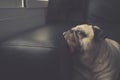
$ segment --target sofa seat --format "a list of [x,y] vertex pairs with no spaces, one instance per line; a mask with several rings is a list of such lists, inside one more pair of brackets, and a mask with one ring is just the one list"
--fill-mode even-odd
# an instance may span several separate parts
[[67,69],[64,69],[64,65],[65,67],[68,63],[67,55],[69,55],[65,52],[67,51],[67,47],[62,35],[62,33],[70,27],[72,26],[68,25],[61,25],[55,24],[57,25],[45,25],[38,27],[35,28],[25,32],[5,41],[0,44],[0,64],[1,62],[0,70],[0,74],[1,72],[5,80],[39,80],[37,79],[42,80],[65,80],[67,79],[68,71]]

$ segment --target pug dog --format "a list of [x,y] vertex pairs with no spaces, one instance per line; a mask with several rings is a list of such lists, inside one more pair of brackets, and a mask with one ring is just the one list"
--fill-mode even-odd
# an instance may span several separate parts
[[64,32],[63,35],[68,45],[73,57],[72,59],[73,63],[72,68],[73,66],[72,75],[72,80],[120,80],[119,78],[120,70],[120,61],[119,63],[120,57],[120,45],[115,41],[111,39],[107,38],[107,36],[101,28],[97,26],[94,26],[86,24],[81,24],[83,25],[78,25],[74,27],[69,30]]

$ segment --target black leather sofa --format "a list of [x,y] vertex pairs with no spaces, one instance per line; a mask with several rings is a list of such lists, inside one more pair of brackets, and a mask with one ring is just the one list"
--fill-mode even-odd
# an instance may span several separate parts
[[[10,80],[8,79],[17,80],[39,80],[37,79],[43,80],[47,80],[49,79],[56,80],[60,79],[60,76],[62,77],[63,74],[63,76],[67,74],[67,71],[63,70],[66,62],[67,60],[67,55],[65,59],[65,55],[67,54],[63,54],[66,52],[62,50],[64,49],[67,50],[67,48],[65,49],[62,37],[61,35],[65,28],[61,29],[61,27],[65,27],[67,25],[54,25],[45,25],[28,31],[18,35],[1,43],[0,46],[0,65],[1,63],[0,69],[0,73],[1,73],[4,80]],[[60,74],[61,72],[62,74]],[[60,65],[61,64],[63,65]],[[61,79],[62,80],[64,79]]]
[[87,24],[97,25],[101,27],[108,33],[108,37],[109,37],[119,42],[120,42],[119,33],[120,33],[119,28],[120,24],[120,9],[119,11],[120,4],[119,6],[120,1],[118,0],[73,0],[50,0],[48,9],[47,18],[46,24],[26,31],[17,35],[12,37],[5,40],[0,43],[0,71],[1,75],[0,79],[3,80],[71,80],[71,56],[68,49],[67,45],[62,35],[63,32],[68,29],[78,24],[89,23]]

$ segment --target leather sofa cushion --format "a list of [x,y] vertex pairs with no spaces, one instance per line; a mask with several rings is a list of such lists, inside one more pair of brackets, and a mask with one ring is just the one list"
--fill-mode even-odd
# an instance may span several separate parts
[[[3,79],[9,80],[7,79],[16,80],[50,80],[71,80],[69,79],[68,78],[68,73],[69,71],[67,67],[68,65],[68,57],[67,47],[63,38],[62,33],[67,30],[68,27],[71,27],[67,25],[44,25],[31,30],[16,36],[12,38],[7,40],[0,44],[0,62],[1,64],[0,69],[0,73],[4,75],[2,76],[7,76]],[[3,74],[4,73],[6,74]]]

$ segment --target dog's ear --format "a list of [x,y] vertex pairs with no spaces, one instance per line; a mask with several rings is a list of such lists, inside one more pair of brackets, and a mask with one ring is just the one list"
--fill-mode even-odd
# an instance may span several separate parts
[[96,26],[93,26],[94,35],[94,39],[97,40],[102,40],[106,38],[107,36],[107,35],[103,30]]

